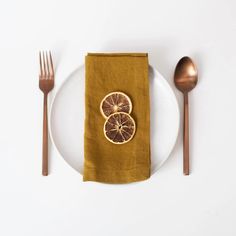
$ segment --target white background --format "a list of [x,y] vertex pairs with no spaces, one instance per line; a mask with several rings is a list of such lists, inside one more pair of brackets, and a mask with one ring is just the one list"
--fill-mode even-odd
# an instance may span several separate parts
[[[223,236],[236,236],[236,153],[235,149],[236,115],[236,0],[152,0],[148,1],[128,0],[88,0],[84,1],[74,0],[6,1],[0,0],[0,103],[1,107],[0,128],[0,236],[47,236],[51,235],[88,236],[96,235],[101,236],[141,236],[145,235],[176,236]],[[41,177],[42,96],[38,88],[38,53],[39,49],[52,49],[56,66],[56,88],[75,68],[83,63],[86,52],[103,51],[148,52],[150,63],[158,69],[173,87],[172,75],[177,62],[183,55],[189,55],[196,61],[200,75],[198,87],[190,95],[191,128],[191,174],[188,178],[182,174],[182,133],[169,159],[161,169],[147,181],[126,185],[112,185],[82,182],[82,177],[63,160],[52,146],[50,153],[50,176]],[[181,110],[182,106],[182,95],[175,90]]]

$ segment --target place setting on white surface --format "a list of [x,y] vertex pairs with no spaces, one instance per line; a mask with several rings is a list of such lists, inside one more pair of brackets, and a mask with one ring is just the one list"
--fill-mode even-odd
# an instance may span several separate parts
[[[236,112],[234,108],[236,81],[234,77],[236,38],[235,24],[236,20],[236,4],[235,0],[147,1],[123,0],[81,1],[45,1],[14,0],[2,2],[0,18],[2,35],[1,40],[1,123],[0,141],[1,165],[0,235],[9,236],[49,236],[53,235],[114,236],[146,235],[177,236],[209,236],[236,236],[235,220],[236,215],[235,154]],[[86,112],[86,100],[85,87],[86,77],[85,58],[88,52],[105,53],[139,52],[148,53],[150,100],[150,166],[151,174],[149,179],[129,184],[105,184],[92,181],[83,182],[85,154],[84,139]],[[184,137],[183,133],[184,109],[184,95],[175,85],[175,69],[178,62],[184,55],[192,58],[198,69],[198,84],[188,96],[189,114],[189,175],[185,175],[183,171]],[[42,176],[43,95],[39,88],[39,55],[40,50],[51,51],[54,69],[54,88],[48,95],[48,177]],[[98,102],[110,92],[121,91],[128,95],[133,104],[132,116],[137,125],[136,134],[140,131],[137,103],[129,89],[125,90],[117,88],[108,90],[98,98]],[[98,105],[97,117],[103,119],[99,126],[102,131],[106,119],[101,116]],[[173,137],[175,128],[171,128],[179,120],[176,141]],[[120,146],[128,147],[138,136],[134,136],[131,141]],[[176,101],[178,106],[178,117],[173,114]],[[106,145],[110,145],[102,132],[101,139]],[[119,146],[110,144],[113,149]]]

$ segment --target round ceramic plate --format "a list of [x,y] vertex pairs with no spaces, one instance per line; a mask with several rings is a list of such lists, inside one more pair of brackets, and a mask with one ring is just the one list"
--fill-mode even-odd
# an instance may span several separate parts
[[[84,106],[85,89],[84,87],[85,77],[84,79],[85,71],[84,65],[74,71],[65,81],[58,90],[55,96],[50,110],[49,127],[51,137],[54,144],[58,151],[68,164],[80,173],[83,174],[84,150],[83,146],[84,124],[85,113]],[[156,71],[153,67],[149,67],[151,113],[151,170],[152,174],[159,168],[160,168],[167,159],[171,152],[175,144],[177,138],[179,127],[179,110],[176,98],[171,88],[168,83],[161,74]]]

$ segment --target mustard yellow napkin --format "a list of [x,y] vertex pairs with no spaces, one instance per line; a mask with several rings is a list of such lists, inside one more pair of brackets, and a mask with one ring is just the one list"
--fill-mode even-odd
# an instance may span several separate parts
[[[126,183],[144,180],[150,177],[150,116],[148,68],[148,55],[145,53],[121,53],[105,54],[89,53],[86,57],[85,63],[86,67],[85,100],[85,123],[84,146],[84,166],[83,181],[93,181],[109,183]],[[127,143],[118,145],[110,142],[106,139],[103,132],[103,128],[105,120],[100,111],[100,104],[103,98],[110,92],[119,91],[123,92],[129,96],[133,105],[133,109],[131,115],[134,119],[136,123],[136,132],[132,140]]]

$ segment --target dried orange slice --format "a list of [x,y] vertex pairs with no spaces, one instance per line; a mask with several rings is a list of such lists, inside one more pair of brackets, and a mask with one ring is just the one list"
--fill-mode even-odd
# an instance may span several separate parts
[[112,92],[105,96],[101,102],[100,106],[100,110],[105,119],[106,118],[110,115],[117,112],[124,112],[130,114],[132,110],[132,103],[130,99],[125,93],[119,92]]
[[115,144],[123,144],[129,142],[133,137],[135,133],[136,129],[136,127],[134,119],[128,114],[124,112],[116,112],[118,113],[111,114],[107,119],[104,124],[104,134],[108,141],[109,141]]

